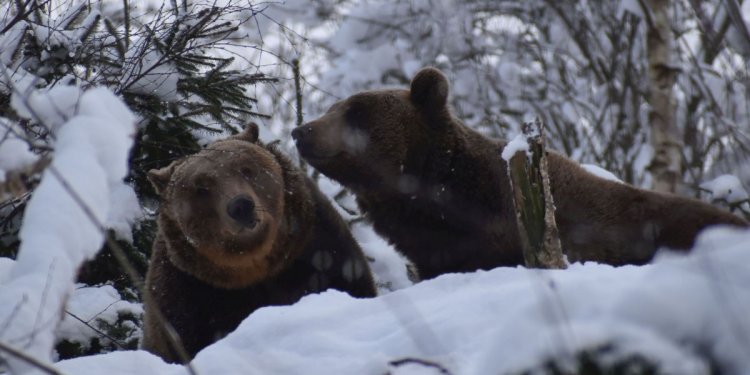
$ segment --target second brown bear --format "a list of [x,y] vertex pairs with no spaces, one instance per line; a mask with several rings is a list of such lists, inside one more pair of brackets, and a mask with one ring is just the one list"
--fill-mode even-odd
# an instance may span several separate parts
[[259,143],[257,125],[251,124],[243,133],[211,145],[197,154],[181,159],[162,169],[150,171],[149,178],[161,197],[157,236],[154,243],[146,284],[151,296],[145,305],[143,348],[170,362],[181,360],[157,318],[157,307],[178,334],[190,359],[203,348],[235,329],[251,313],[262,306],[292,304],[305,295],[335,288],[356,297],[374,297],[376,292],[367,261],[344,221],[311,180],[276,149]]
[[[296,129],[293,133],[300,155],[322,173],[352,189],[361,208],[376,230],[412,261],[423,278],[431,278],[444,273],[470,271],[523,264],[506,164],[500,154],[506,142],[487,138],[466,126],[453,116],[447,105],[449,86],[445,76],[437,69],[425,68],[412,79],[410,90],[375,90],[359,93],[334,104],[322,117]],[[564,250],[571,261],[595,261],[617,265],[649,262],[658,248],[689,249],[700,229],[716,224],[747,225],[742,219],[696,200],[652,192],[599,178],[585,171],[575,162],[553,151],[549,159],[552,191],[557,209],[555,213]]]

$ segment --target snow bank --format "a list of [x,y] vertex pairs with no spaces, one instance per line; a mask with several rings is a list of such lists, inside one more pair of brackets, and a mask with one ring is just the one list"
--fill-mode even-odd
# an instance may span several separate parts
[[[503,374],[538,369],[548,360],[572,364],[574,356],[582,351],[607,348],[611,360],[631,356],[640,356],[659,366],[660,373],[709,374],[709,358],[716,361],[723,374],[743,374],[750,370],[750,322],[746,317],[750,300],[750,232],[716,228],[700,236],[695,250],[690,256],[660,256],[653,265],[614,267],[592,263],[571,265],[567,270],[529,270],[522,268],[500,268],[487,272],[445,275],[377,298],[356,300],[336,290],[309,296],[292,306],[268,307],[256,311],[226,338],[200,352],[192,363],[199,374],[382,374],[393,368],[388,362],[411,357],[440,364],[454,374]],[[185,368],[162,363],[146,352],[108,354],[63,361],[56,365],[63,373],[88,374],[138,374],[143,373],[186,374]]]
[[[121,187],[127,171],[127,159],[135,129],[133,116],[124,104],[105,88],[94,88],[85,92],[74,86],[58,86],[53,88],[32,91],[21,90],[13,95],[11,104],[20,116],[40,120],[53,131],[55,152],[52,163],[43,174],[42,179],[27,206],[19,236],[21,243],[17,259],[4,281],[0,295],[0,321],[4,325],[0,332],[0,340],[43,361],[49,360],[55,338],[54,330],[61,318],[62,308],[71,292],[78,268],[83,261],[94,256],[102,244],[104,237],[100,227],[110,215],[112,201],[110,194]],[[23,373],[30,369],[26,364],[11,359],[6,363],[12,373]]]

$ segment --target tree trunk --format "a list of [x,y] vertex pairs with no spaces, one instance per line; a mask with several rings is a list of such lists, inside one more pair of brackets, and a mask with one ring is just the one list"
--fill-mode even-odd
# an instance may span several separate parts
[[681,138],[675,122],[675,110],[676,106],[673,97],[673,88],[679,68],[672,65],[672,57],[673,41],[670,25],[670,0],[644,0],[647,19],[647,44],[649,85],[648,96],[650,106],[649,119],[651,130],[651,140],[654,151],[654,156],[648,169],[653,174],[653,187],[655,191],[675,193],[680,182],[682,174]]
[[543,130],[541,123],[538,119],[533,124],[529,123],[523,125],[524,135],[529,146],[530,160],[522,150],[509,157],[508,164],[516,216],[526,266],[532,268],[565,269],[566,265],[563,256],[554,214],[554,203],[551,193],[546,154],[544,147]]

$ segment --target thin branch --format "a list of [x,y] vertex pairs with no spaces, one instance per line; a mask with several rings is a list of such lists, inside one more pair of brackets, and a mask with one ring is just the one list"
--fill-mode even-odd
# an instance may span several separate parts
[[742,13],[739,5],[736,0],[724,0],[727,10],[727,12],[738,35],[742,46],[741,50],[739,51],[746,59],[750,54],[750,33],[742,17]]
[[389,362],[389,366],[398,367],[408,364],[417,364],[423,367],[435,369],[439,374],[448,375],[452,374],[448,369],[436,362],[430,361],[424,359],[416,358],[401,358],[403,359],[396,360]]
[[108,339],[121,349],[125,349],[125,345],[115,338],[95,327],[86,321],[83,320],[79,317],[71,312],[66,310],[65,313],[94,331],[101,336]]
[[[23,6],[24,9],[19,9],[19,13],[1,30],[0,29],[0,34],[3,34],[12,28],[16,24],[24,20],[34,11],[34,7],[38,6],[37,2],[33,0],[28,0]],[[35,3],[24,12],[27,6],[33,2]]]
[[52,375],[64,375],[62,373],[50,365],[26,353],[21,350],[10,345],[0,341],[0,352],[3,352],[13,357],[37,368],[45,373]]

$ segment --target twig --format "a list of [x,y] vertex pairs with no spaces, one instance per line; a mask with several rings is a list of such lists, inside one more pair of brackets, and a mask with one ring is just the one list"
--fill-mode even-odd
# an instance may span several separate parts
[[389,362],[389,365],[395,367],[399,367],[406,364],[417,364],[422,366],[436,369],[440,374],[448,375],[452,374],[450,371],[438,363],[431,361],[426,360],[417,358],[405,358],[396,360]]
[[123,0],[124,18],[124,24],[125,36],[124,40],[125,44],[125,49],[126,51],[129,47],[130,41],[130,18],[129,5],[128,0]]
[[72,317],[89,328],[95,331],[99,335],[108,339],[121,349],[125,349],[125,345],[120,342],[120,341],[104,332],[93,326],[89,323],[83,320],[79,317],[72,313],[66,310],[65,313]]
[[39,369],[48,374],[55,375],[64,375],[56,369],[50,365],[45,363],[40,360],[33,357],[28,354],[1,341],[0,342],[0,351],[1,351]]
[[292,65],[294,77],[296,98],[296,124],[299,128],[303,123],[302,102],[302,95],[300,79],[301,75],[300,72],[299,59],[292,59]]
[[[299,59],[296,58],[291,61],[294,77],[296,100],[295,104],[296,112],[296,127],[302,126],[304,121],[303,119],[302,104],[301,77],[299,63]],[[299,166],[305,173],[307,170],[307,166],[305,161],[301,158],[299,158]]]
[[39,5],[35,1],[29,0],[24,4],[23,3],[23,8],[26,8],[30,3],[34,2],[31,7],[28,8],[28,10],[23,9],[19,9],[17,14],[1,31],[0,29],[0,34],[3,34],[12,28],[16,24],[24,20],[29,15],[34,11],[34,7]]

